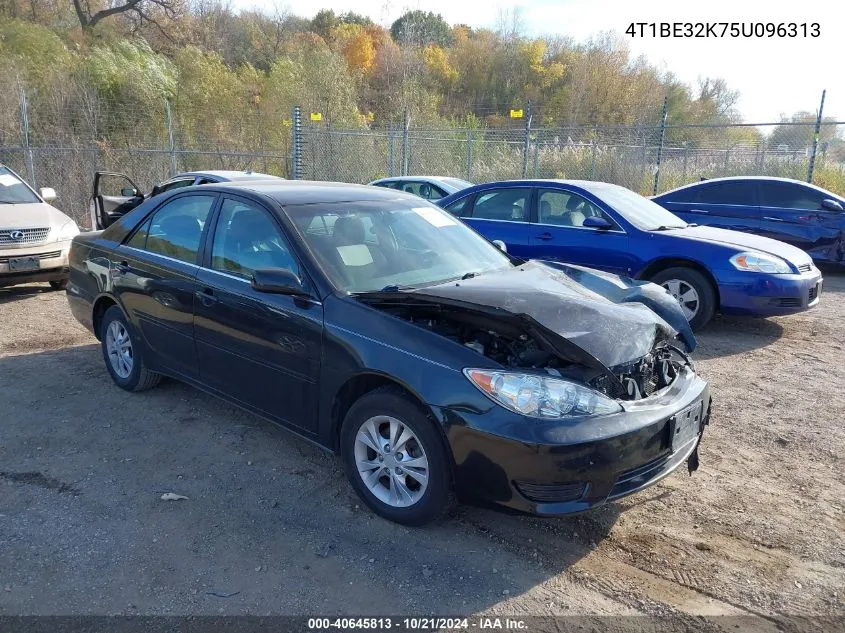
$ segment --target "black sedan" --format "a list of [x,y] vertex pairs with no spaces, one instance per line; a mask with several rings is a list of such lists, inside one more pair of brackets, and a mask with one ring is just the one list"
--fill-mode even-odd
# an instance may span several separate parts
[[341,184],[265,181],[189,187],[148,200],[104,230],[73,239],[67,296],[74,316],[99,337],[106,367],[117,386],[135,392],[155,386],[163,375],[179,379],[271,420],[341,455],[350,482],[365,503],[381,516],[406,524],[422,524],[440,515],[454,490],[459,497],[548,516],[581,511],[647,487],[687,461],[691,472],[697,465],[697,447],[710,411],[710,392],[687,356],[695,341],[677,303],[660,287],[574,266],[521,261],[504,253],[451,215],[418,197],[389,189]]

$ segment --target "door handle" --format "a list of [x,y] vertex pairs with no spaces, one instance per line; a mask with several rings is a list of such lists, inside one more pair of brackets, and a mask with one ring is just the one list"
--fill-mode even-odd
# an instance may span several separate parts
[[549,232],[546,232],[536,235],[536,239],[545,240],[551,240],[553,239],[553,235]]
[[115,265],[115,274],[120,275],[127,274],[130,270],[129,265],[127,261],[122,261]]
[[765,216],[761,219],[765,220],[778,222],[782,222],[784,221],[782,218]]
[[219,301],[217,297],[215,297],[212,289],[207,287],[200,290],[195,291],[195,296],[205,307],[209,307],[215,303]]

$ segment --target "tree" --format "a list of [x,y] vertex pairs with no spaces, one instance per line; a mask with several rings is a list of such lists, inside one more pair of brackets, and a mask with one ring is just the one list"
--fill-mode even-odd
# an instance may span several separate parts
[[311,22],[311,30],[328,42],[331,35],[331,31],[339,25],[340,21],[332,9],[321,9],[315,16]]
[[125,13],[139,22],[149,22],[158,26],[164,32],[160,24],[160,19],[156,14],[162,14],[167,20],[174,20],[178,15],[179,6],[176,0],[129,0],[121,4],[111,4],[106,8],[96,11],[92,10],[87,0],[72,0],[74,10],[83,30],[89,30],[102,20],[111,16]]
[[405,45],[425,46],[429,44],[434,44],[444,48],[451,45],[453,40],[451,28],[441,15],[419,10],[413,10],[405,13],[391,25],[391,35],[397,43]]

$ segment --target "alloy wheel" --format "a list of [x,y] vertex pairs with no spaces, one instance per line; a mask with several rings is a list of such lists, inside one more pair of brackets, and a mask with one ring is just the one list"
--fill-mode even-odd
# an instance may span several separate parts
[[665,281],[661,284],[679,303],[687,320],[690,321],[695,317],[699,310],[700,306],[700,300],[699,295],[695,288],[687,282],[679,279],[670,279]]
[[134,359],[132,345],[127,329],[120,321],[114,320],[109,325],[106,334],[106,347],[109,360],[112,368],[116,375],[123,379],[127,379],[131,375],[134,363]]
[[429,475],[429,463],[424,449],[419,439],[409,427],[399,420],[391,416],[379,415],[367,419],[359,428],[355,438],[354,453],[355,463],[361,480],[375,497],[387,505],[397,508],[404,508],[414,505],[422,498],[427,488]]

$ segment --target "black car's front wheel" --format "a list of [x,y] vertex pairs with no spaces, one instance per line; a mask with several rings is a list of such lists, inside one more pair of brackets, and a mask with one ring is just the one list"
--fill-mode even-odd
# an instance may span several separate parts
[[377,514],[392,521],[408,525],[420,525],[430,522],[442,514],[450,499],[450,465],[442,438],[432,422],[414,401],[400,390],[388,387],[375,390],[366,394],[353,404],[345,418],[341,432],[341,452],[348,478],[361,499]]
[[665,288],[679,303],[684,314],[693,330],[699,330],[711,320],[716,310],[716,293],[710,281],[700,272],[692,268],[674,267],[659,272],[652,277],[651,281]]
[[101,322],[100,333],[101,347],[106,366],[114,382],[120,387],[128,391],[140,391],[154,387],[159,383],[161,378],[160,374],[151,371],[147,368],[143,358],[142,342],[134,335],[132,327],[128,322],[121,309],[115,305],[107,309]]

